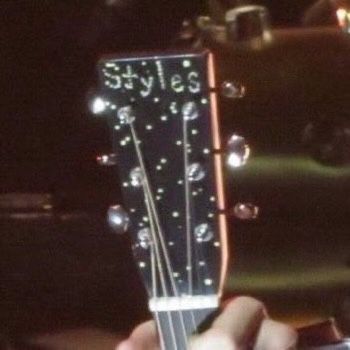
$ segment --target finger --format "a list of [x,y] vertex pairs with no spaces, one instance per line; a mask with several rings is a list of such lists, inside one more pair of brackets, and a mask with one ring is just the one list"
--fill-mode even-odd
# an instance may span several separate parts
[[208,349],[232,350],[245,349],[254,342],[258,330],[262,322],[267,315],[264,305],[260,302],[250,297],[238,297],[228,304],[223,312],[213,323],[211,329],[205,332],[191,341],[190,348],[193,350],[204,350]]
[[[160,348],[159,346],[157,333],[156,326],[154,321],[149,321],[142,324],[136,328],[132,333],[129,338],[124,345],[122,343],[121,345],[127,348],[120,350],[155,350]],[[131,345],[131,349],[126,347],[130,347]]]
[[257,340],[255,345],[254,350],[289,350],[296,349],[297,342],[298,338],[297,333],[293,328],[289,326],[272,320],[267,319],[263,321],[257,337]]
[[267,313],[263,303],[255,299],[248,297],[238,297],[229,303],[223,312],[214,322],[212,326],[212,329],[221,331],[229,335],[234,343],[238,347],[245,345],[245,346],[253,341],[263,320],[267,317]]
[[133,346],[132,342],[128,339],[127,340],[120,342],[115,348],[115,350],[133,350]]
[[239,350],[240,348],[234,344],[231,335],[222,330],[216,329],[210,329],[204,333],[191,339],[189,346],[189,350],[211,350],[215,349],[226,350]]

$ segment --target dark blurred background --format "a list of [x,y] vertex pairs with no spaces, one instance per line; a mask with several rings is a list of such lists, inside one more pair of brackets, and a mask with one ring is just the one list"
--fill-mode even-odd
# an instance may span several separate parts
[[[114,168],[102,168],[96,162],[96,155],[112,152],[107,123],[89,113],[88,103],[96,88],[96,63],[101,54],[169,48],[181,29],[184,20],[208,13],[218,5],[215,1],[129,0],[83,0],[60,1],[0,0],[0,82],[0,191],[1,195],[0,240],[0,306],[1,332],[8,334],[39,332],[51,329],[91,325],[127,332],[137,321],[146,317],[144,294],[131,260],[128,238],[114,235],[105,224],[105,212],[109,205],[121,202],[117,177]],[[224,139],[236,131],[246,137],[253,150],[252,160],[242,169],[226,172],[230,208],[240,203],[252,203],[260,208],[258,220],[231,219],[233,255],[232,274],[227,285],[227,294],[248,293],[263,297],[278,317],[308,321],[339,313],[343,319],[349,288],[349,176],[348,139],[338,147],[343,154],[324,158],[319,156],[320,148],[334,140],[328,130],[348,131],[350,91],[350,39],[336,27],[334,10],[325,0],[322,14],[313,24],[334,26],[323,31],[302,26],[305,12],[315,1],[255,1],[269,9],[274,39],[272,44],[258,51],[245,47],[222,44],[210,38],[205,42],[217,56],[219,81],[230,79],[242,81],[247,87],[247,97],[239,101],[220,101]],[[29,206],[27,196],[21,206],[13,193],[47,194],[44,204]],[[226,9],[244,3],[239,1],[222,1],[221,6]],[[12,198],[16,204],[10,206],[6,198]]]

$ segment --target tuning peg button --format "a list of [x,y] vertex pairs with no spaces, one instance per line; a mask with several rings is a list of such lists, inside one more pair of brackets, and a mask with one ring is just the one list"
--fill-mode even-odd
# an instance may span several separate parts
[[115,233],[120,234],[124,234],[128,229],[130,223],[130,219],[128,214],[121,205],[114,205],[109,208],[107,212],[107,221],[110,227]]
[[229,139],[227,144],[226,161],[228,167],[233,168],[238,168],[244,166],[247,162],[250,156],[251,152],[250,146],[248,144],[245,138],[237,134],[233,134]]

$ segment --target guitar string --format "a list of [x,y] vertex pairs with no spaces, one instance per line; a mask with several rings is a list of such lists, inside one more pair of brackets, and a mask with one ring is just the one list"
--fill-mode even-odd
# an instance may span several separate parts
[[141,150],[139,146],[139,141],[137,136],[136,131],[130,123],[132,134],[133,139],[136,149],[137,155],[144,178],[145,191],[146,195],[149,200],[151,211],[155,220],[158,232],[162,250],[166,264],[168,274],[170,278],[171,284],[175,295],[178,296],[178,292],[175,283],[172,273],[173,271],[170,261],[169,257],[162,232],[159,221],[157,210],[154,203],[153,194],[150,188],[149,182]]
[[[163,293],[167,294],[165,279],[164,275],[163,266],[161,262],[161,256],[160,258],[158,243],[156,243],[153,249],[153,245],[151,245],[151,255],[152,263],[151,261],[152,272],[153,295],[156,296],[157,292],[156,293],[157,288],[156,283],[157,279],[156,277],[155,262],[155,258],[159,263],[157,264],[159,271],[160,277],[162,285]],[[151,231],[152,235],[152,241],[157,242],[155,234],[154,224],[153,217],[148,204],[147,199],[147,192],[145,191],[144,182],[142,182],[144,195],[145,197],[145,202],[149,218],[150,218]],[[160,337],[161,349],[165,350],[164,339],[164,335],[162,334],[162,330],[160,326],[160,322],[158,312],[154,312],[155,319],[159,333]],[[177,350],[176,345],[176,339],[175,334],[172,334],[172,340],[175,345],[175,349]],[[112,137],[114,148],[116,140],[113,132]],[[170,325],[172,320],[169,314],[168,317]],[[135,147],[136,149],[137,142],[134,142]],[[156,258],[155,255],[155,249],[156,251]],[[140,166],[142,165],[140,161]],[[146,175],[145,170],[144,173]],[[173,327],[170,328],[173,329]]]
[[[155,250],[158,250],[158,243],[156,240],[156,235],[154,229],[154,225],[153,218],[151,214],[147,198],[145,198],[146,205],[148,214],[150,218],[150,223],[152,235],[152,239],[154,243],[150,245],[151,255],[152,282],[153,297],[157,297],[158,293],[157,280],[157,274],[156,267],[161,268],[160,264],[160,260],[159,251],[155,253]],[[164,335],[162,330],[158,311],[155,311],[154,314],[159,334],[160,344],[161,350],[165,350]],[[169,319],[169,325],[172,321],[170,316],[167,312],[168,321]],[[176,344],[176,339],[173,338],[174,344]],[[165,282],[164,287],[162,286],[163,291],[165,288]],[[164,283],[164,275],[163,278],[161,276],[161,280],[163,279]],[[157,266],[156,261],[158,261]],[[161,271],[158,272],[161,274]],[[157,254],[157,256],[154,255]],[[144,193],[145,195],[145,190]]]
[[[141,150],[139,146],[139,140],[135,129],[132,120],[129,124],[130,126],[132,137],[140,166],[141,170],[144,175],[145,187],[147,195],[149,199],[149,203],[153,214],[158,232],[162,250],[163,252],[167,270],[174,294],[177,298],[179,295],[174,279],[173,275],[173,271],[165,243],[164,238],[160,224],[156,207],[154,201],[152,192],[150,186]],[[186,333],[182,311],[178,310],[181,325],[185,341],[187,343],[187,333]],[[173,333],[173,327],[171,327]]]
[[144,176],[145,188],[146,194],[149,200],[150,207],[154,217],[157,229],[159,233],[159,237],[161,246],[164,256],[168,272],[173,290],[176,295],[178,295],[177,289],[175,283],[172,273],[173,272],[164,239],[160,225],[157,211],[154,203],[153,194],[151,190],[144,162],[142,152],[139,146],[139,140],[135,129],[131,121],[130,125],[132,136],[141,170]]
[[[145,202],[150,220],[151,231],[153,244],[151,244],[151,255],[152,275],[153,297],[157,297],[158,295],[157,280],[156,261],[158,262],[157,264],[159,271],[160,278],[162,286],[163,293],[168,295],[165,281],[163,268],[159,252],[158,241],[156,234],[152,212],[151,212],[145,189],[144,190],[145,198]],[[164,342],[164,335],[162,330],[158,311],[155,311],[154,314],[156,320],[158,332],[159,332],[160,344],[162,350],[166,350]],[[169,323],[171,329],[173,329],[173,325],[171,316],[169,312],[166,312]],[[172,335],[173,342],[176,346],[176,338],[174,333],[172,332],[171,337]]]
[[[158,230],[158,233],[160,239],[165,260],[167,265],[169,277],[172,283],[173,293],[174,291],[175,296],[179,296],[173,277],[173,272],[167,250],[166,249],[162,232],[159,221],[157,210],[153,199],[153,195],[151,191],[147,174],[141,150],[138,143],[138,138],[136,134],[136,130],[134,128],[132,124],[131,126],[132,128],[133,140],[136,140],[135,145],[141,168],[144,175],[145,192],[149,200],[148,202],[150,205],[152,213],[150,217],[156,221],[156,226]],[[178,310],[179,315],[182,329],[185,341],[187,340],[185,327],[182,312]],[[172,319],[170,314],[170,323],[169,325],[173,334],[174,328]],[[160,261],[158,265],[162,266],[162,261]],[[167,291],[166,292],[166,296],[168,296]],[[155,229],[154,232],[157,232]],[[168,316],[169,319],[169,313]]]
[[[188,151],[189,144],[188,143],[188,121],[184,115],[183,118],[183,149],[184,171],[185,193],[186,221],[186,239],[187,259],[187,263],[188,287],[188,291],[189,295],[193,295],[193,283],[192,248],[191,225],[191,219],[190,196],[190,185],[188,175],[189,162]],[[194,331],[196,328],[196,322],[194,314],[191,309],[190,315]]]
[[[153,216],[150,207],[146,192],[144,192],[146,199],[145,197],[145,202],[150,222],[150,229],[154,246],[156,257],[158,264],[159,273],[161,282],[162,289],[164,294],[168,295],[167,287],[166,285],[164,273],[163,266],[161,262],[161,256],[159,250],[158,241],[155,230]],[[157,293],[154,293],[155,297]],[[153,287],[156,288],[156,286]]]
[[[161,256],[159,252],[159,246],[158,240],[156,236],[156,231],[154,225],[154,215],[152,212],[149,201],[153,199],[150,196],[148,182],[148,178],[145,167],[141,150],[139,146],[139,141],[135,131],[133,125],[130,124],[132,133],[132,136],[137,156],[142,173],[143,178],[142,181],[143,190],[145,198],[145,202],[150,222],[152,238],[156,252],[157,264],[159,271],[163,292],[167,297],[168,295]],[[167,312],[167,316],[169,323],[171,331],[171,336],[176,350],[177,350],[176,337],[174,332],[174,328],[171,316],[169,312]],[[158,326],[158,330],[160,334],[161,343],[164,342],[164,337],[161,330],[159,316],[157,311],[155,311],[156,322]],[[152,274],[153,284],[156,280]],[[157,292],[153,294],[156,296]],[[152,268],[153,271],[153,265]]]
[[183,148],[184,170],[185,194],[186,219],[186,245],[187,259],[187,263],[186,270],[187,268],[188,287],[188,291],[189,295],[193,295],[193,286],[192,267],[191,244],[192,246],[191,237],[191,221],[190,204],[189,195],[190,185],[188,179],[188,174],[187,174],[189,162],[188,159],[188,154],[189,148],[188,140],[187,121],[185,117],[183,119],[183,144],[184,142]]

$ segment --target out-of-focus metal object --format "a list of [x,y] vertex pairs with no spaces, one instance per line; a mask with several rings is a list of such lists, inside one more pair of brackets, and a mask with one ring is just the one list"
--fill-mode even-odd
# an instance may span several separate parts
[[[94,89],[90,89],[87,93],[86,97],[87,105],[89,112],[97,117],[103,116],[109,113],[114,112],[117,110],[117,106],[109,101],[103,96],[96,94],[95,90]],[[111,67],[112,70],[115,67]],[[105,74],[109,74],[108,72]]]
[[106,154],[97,156],[96,160],[99,165],[108,167],[113,166],[117,164],[117,155],[113,153],[109,154]]
[[107,103],[102,97],[98,96],[94,96],[89,102],[89,108],[92,114],[93,113],[95,115],[99,115],[104,113],[106,111],[107,107]]
[[122,206],[118,205],[114,205],[109,208],[107,214],[107,219],[108,223],[112,230],[116,233],[121,234],[125,233],[128,229],[130,221],[128,213],[125,210]]
[[232,213],[235,217],[243,221],[249,221],[257,219],[259,215],[260,209],[259,207],[251,203],[237,203],[233,208]]
[[267,39],[270,35],[269,15],[268,11],[266,7],[262,6],[250,5],[252,6],[240,6],[232,9],[226,12],[225,20],[226,26],[227,35],[228,39],[233,42],[248,41],[254,39]]
[[345,8],[339,8],[336,12],[338,23],[341,28],[345,33],[350,34],[350,10]]
[[317,161],[327,165],[339,166],[350,165],[350,125],[349,121],[343,120],[337,120],[337,118],[330,118],[310,122],[305,128],[303,132],[303,143],[311,156]]

